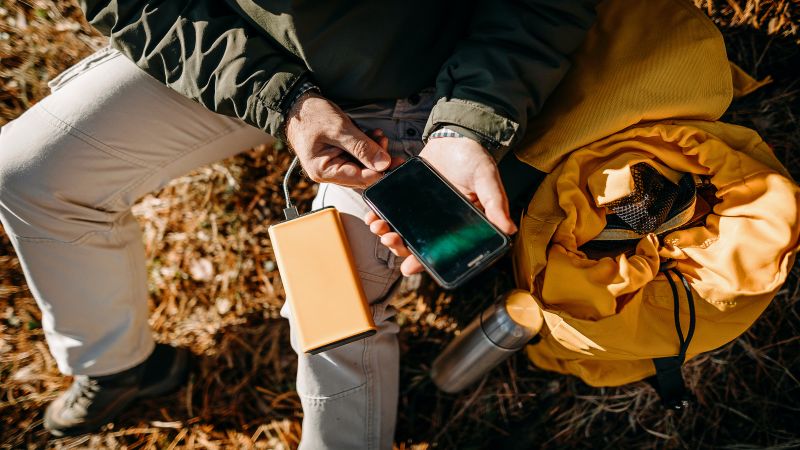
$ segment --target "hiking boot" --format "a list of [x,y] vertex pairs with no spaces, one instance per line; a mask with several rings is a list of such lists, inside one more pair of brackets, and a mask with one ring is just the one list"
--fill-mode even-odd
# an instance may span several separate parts
[[185,349],[177,348],[162,344],[157,344],[152,354],[141,364],[116,374],[95,377],[82,375],[75,376],[72,385],[47,407],[44,417],[44,426],[52,435],[57,437],[87,433],[96,429],[114,419],[137,399],[162,395],[174,390],[184,382],[188,371],[189,352]]

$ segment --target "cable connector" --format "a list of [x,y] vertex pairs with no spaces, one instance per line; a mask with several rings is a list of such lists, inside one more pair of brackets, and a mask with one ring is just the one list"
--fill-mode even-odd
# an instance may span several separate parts
[[297,208],[293,206],[285,208],[284,208],[283,212],[287,221],[295,218],[299,216],[299,214]]
[[295,156],[286,172],[283,182],[283,186],[284,194],[286,202],[286,208],[284,208],[283,212],[287,221],[298,217],[299,215],[297,208],[292,204],[289,187],[290,178],[294,170],[297,166],[299,162],[299,158]]

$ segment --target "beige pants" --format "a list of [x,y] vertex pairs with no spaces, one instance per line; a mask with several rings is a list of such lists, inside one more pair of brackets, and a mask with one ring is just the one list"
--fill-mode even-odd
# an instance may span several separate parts
[[[159,84],[114,50],[106,48],[66,71],[51,83],[52,94],[0,130],[0,218],[15,247],[32,293],[41,308],[47,343],[61,371],[66,374],[104,375],[119,372],[145,360],[155,345],[148,325],[147,286],[144,249],[138,224],[129,210],[136,200],[186,172],[272,140],[270,136],[238,120],[215,114]],[[321,185],[314,207],[333,205],[342,213],[359,271],[380,331],[375,336],[316,356],[300,354],[297,385],[304,410],[303,449],[391,449],[397,405],[398,371],[397,325],[390,320],[394,310],[381,301],[400,274],[394,258],[360,220],[367,208],[356,191],[332,185]],[[413,155],[421,151],[420,135],[431,106],[430,95],[417,99],[369,106],[347,111],[365,129],[380,127],[391,138],[393,154]]]

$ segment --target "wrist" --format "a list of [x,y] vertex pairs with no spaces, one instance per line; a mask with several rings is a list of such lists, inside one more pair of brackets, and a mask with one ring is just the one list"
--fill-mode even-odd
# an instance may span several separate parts
[[428,137],[428,141],[441,138],[460,138],[469,139],[481,145],[485,150],[491,154],[494,154],[501,146],[496,142],[466,128],[456,125],[449,124],[447,125],[441,125],[434,129]]
[[301,83],[288,95],[283,108],[284,120],[283,125],[278,138],[288,142],[287,134],[289,123],[292,118],[296,116],[304,100],[314,96],[320,96],[320,89],[315,85],[307,80]]
[[288,96],[286,101],[284,104],[284,112],[288,115],[306,94],[313,93],[320,94],[320,89],[313,83],[307,80],[298,84]]
[[300,113],[303,108],[306,101],[311,99],[318,98],[323,98],[318,92],[314,91],[308,91],[298,96],[298,97],[290,108],[286,111],[286,124],[288,124],[291,119],[297,117]]
[[[286,143],[290,149],[294,150],[296,142],[294,142],[298,129],[298,124],[301,119],[303,113],[314,109],[313,101],[316,99],[325,99],[315,91],[307,91],[299,96],[295,101],[291,108],[286,113],[281,133],[280,139]],[[312,104],[307,103],[311,100]]]
[[442,158],[452,164],[461,167],[467,167],[476,162],[482,161],[484,156],[489,160],[493,162],[492,153],[476,140],[464,136],[460,136],[452,130],[446,130],[435,136],[431,135],[419,156],[431,156],[435,154],[437,158]]

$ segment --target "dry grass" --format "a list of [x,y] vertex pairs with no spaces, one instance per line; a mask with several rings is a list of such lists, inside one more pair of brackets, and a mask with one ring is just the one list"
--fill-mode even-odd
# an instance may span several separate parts
[[[278,177],[290,158],[282,149],[259,148],[173,181],[166,189],[143,199],[134,210],[145,230],[150,278],[151,323],[159,340],[189,347],[198,357],[188,385],[174,395],[142,403],[97,434],[51,441],[42,429],[40,409],[69,381],[60,377],[44,343],[40,315],[26,287],[18,261],[3,233],[0,237],[0,448],[295,448],[300,434],[301,411],[292,380],[296,363],[288,343],[286,324],[276,316],[283,297],[265,228],[281,211]],[[686,377],[700,400],[696,408],[680,413],[662,411],[653,390],[641,383],[613,389],[592,389],[574,378],[538,371],[520,354],[493,372],[479,385],[459,395],[440,394],[426,377],[430,362],[459,326],[465,325],[494,295],[510,286],[506,261],[461,291],[445,294],[424,278],[421,287],[398,298],[403,356],[400,414],[396,444],[400,448],[485,448],[524,449],[538,447],[610,448],[759,447],[787,448],[800,446],[800,380],[800,282],[797,268],[777,299],[751,330],[731,344],[689,363]],[[776,82],[732,106],[726,119],[758,129],[796,176],[800,176],[800,161],[794,150],[800,141],[800,49],[797,45],[798,1],[695,1],[724,27],[731,59],[758,76],[772,75]],[[70,0],[0,0],[0,124],[12,119],[47,93],[46,81],[105,42],[88,28]],[[297,183],[295,193],[306,209],[315,191],[311,184]]]
[[800,22],[798,7],[800,3],[796,0],[747,0],[743,1],[737,0],[693,0],[696,6],[702,9],[722,27],[729,28],[734,28],[743,26],[757,30],[762,30],[771,35],[778,35],[792,39],[800,44],[800,36],[798,36],[798,22]]

